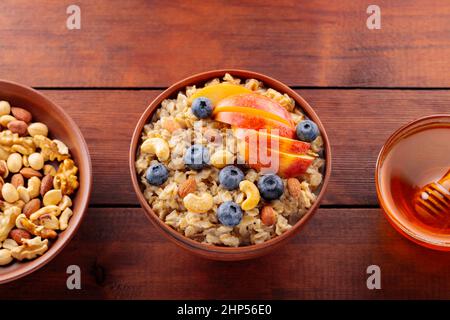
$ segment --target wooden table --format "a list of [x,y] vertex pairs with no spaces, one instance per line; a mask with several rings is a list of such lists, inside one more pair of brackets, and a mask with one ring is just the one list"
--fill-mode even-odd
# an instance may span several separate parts
[[[0,77],[33,86],[64,108],[79,125],[89,145],[94,167],[94,185],[90,209],[77,235],[58,257],[42,269],[22,279],[0,287],[0,299],[15,298],[214,299],[218,298],[257,299],[450,298],[450,254],[425,249],[406,240],[391,227],[379,209],[374,186],[374,168],[377,154],[386,138],[399,126],[420,116],[450,111],[450,2],[443,0],[375,1],[381,7],[382,25],[380,30],[369,30],[366,26],[368,1],[321,1],[119,1],[75,1],[81,8],[81,30],[66,29],[66,9],[70,1],[43,0],[32,2],[25,0],[1,0],[0,5]],[[163,238],[146,218],[131,188],[127,160],[130,137],[139,116],[153,98],[172,83],[196,72],[227,67],[248,69],[270,75],[297,89],[310,103],[321,117],[331,139],[334,163],[331,183],[321,208],[303,230],[287,245],[277,252],[256,260],[233,263],[207,261],[185,253]],[[82,290],[66,289],[66,267],[72,264],[80,265],[82,272]],[[382,290],[368,290],[366,268],[373,264],[380,266],[382,275]]]

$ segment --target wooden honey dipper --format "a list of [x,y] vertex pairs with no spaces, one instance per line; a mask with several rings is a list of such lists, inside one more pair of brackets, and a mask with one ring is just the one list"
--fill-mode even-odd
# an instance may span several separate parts
[[450,219],[450,169],[439,181],[430,183],[421,188],[416,194],[414,198],[414,204],[416,212],[425,218],[444,219]]

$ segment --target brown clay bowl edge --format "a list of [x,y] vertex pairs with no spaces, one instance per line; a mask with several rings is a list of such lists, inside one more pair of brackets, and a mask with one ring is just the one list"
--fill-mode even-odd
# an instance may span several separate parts
[[[53,119],[61,119],[56,121],[64,124],[73,136],[70,140],[75,142],[78,150],[76,155],[72,154],[80,170],[78,174],[80,185],[75,196],[72,200],[74,213],[70,221],[69,227],[64,231],[60,233],[58,238],[50,247],[48,251],[41,256],[33,260],[24,262],[15,262],[11,265],[6,267],[6,271],[0,274],[0,284],[7,283],[25,276],[35,271],[44,266],[57,256],[71,240],[76,233],[86,212],[89,202],[92,185],[92,166],[89,151],[87,145],[81,132],[76,124],[72,119],[64,110],[41,93],[27,86],[14,82],[0,79],[0,87],[9,91],[8,95],[12,95],[22,100],[33,101],[29,104],[43,106],[53,111],[56,115]],[[66,142],[64,137],[59,137],[62,141]],[[32,108],[30,110],[35,118]],[[9,272],[7,268],[13,268]],[[20,264],[16,268],[15,264]],[[49,130],[52,131],[51,125]],[[40,117],[36,117],[38,121]],[[74,147],[69,145],[71,149]]]
[[[164,91],[154,99],[141,116],[137,124],[132,137],[129,154],[129,166],[131,177],[133,187],[137,195],[138,199],[146,214],[152,222],[166,237],[179,246],[199,256],[215,260],[242,260],[255,258],[273,250],[297,233],[305,224],[317,209],[324,195],[329,182],[331,171],[331,149],[328,137],[324,127],[319,118],[310,105],[298,94],[293,90],[279,81],[259,73],[244,70],[234,69],[225,69],[204,72],[186,78],[174,84]],[[224,73],[229,73],[234,76],[244,79],[254,78],[261,81],[267,86],[289,95],[301,106],[305,114],[311,119],[316,122],[319,127],[324,143],[326,166],[322,186],[316,201],[310,209],[292,228],[281,235],[260,244],[234,248],[207,245],[197,242],[182,235],[168,226],[157,217],[143,195],[139,183],[135,168],[136,152],[143,128],[146,123],[156,109],[164,99],[171,97],[178,92],[184,90],[186,86],[202,83],[216,77],[223,77]]]

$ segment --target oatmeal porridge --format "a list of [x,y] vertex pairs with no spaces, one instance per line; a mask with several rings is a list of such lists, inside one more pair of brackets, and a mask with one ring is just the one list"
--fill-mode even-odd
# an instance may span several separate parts
[[263,83],[255,79],[241,80],[227,74],[221,79],[213,79],[199,88],[195,86],[188,87],[174,98],[164,100],[144,127],[135,165],[144,196],[154,211],[162,221],[188,238],[210,245],[236,247],[262,243],[287,231],[305,214],[316,200],[322,181],[322,173],[325,162],[323,158],[323,141],[317,125],[306,117],[292,98],[271,88],[265,87]]

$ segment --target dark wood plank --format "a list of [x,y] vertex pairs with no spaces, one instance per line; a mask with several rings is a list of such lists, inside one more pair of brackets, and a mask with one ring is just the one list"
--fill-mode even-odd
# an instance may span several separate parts
[[266,73],[291,85],[310,86],[378,86],[449,87],[448,67],[450,62],[450,2],[424,0],[378,1],[382,14],[382,30],[367,30],[366,23],[368,2],[345,0],[339,1],[269,1],[218,1],[147,1],[143,0],[121,1],[77,1],[82,13],[81,30],[67,30],[66,25],[66,8],[70,3],[47,0],[32,2],[25,0],[2,0],[0,4],[0,68],[3,77],[35,86],[165,86],[197,72],[226,67],[243,68]]
[[[331,182],[324,203],[330,205],[377,205],[374,184],[374,170],[377,155],[385,140],[396,128],[417,117],[434,113],[450,112],[450,96],[448,91],[380,90],[299,90],[300,94],[304,96],[316,110],[323,121],[331,140],[333,155],[333,169]],[[81,128],[88,142],[93,162],[94,172],[93,204],[137,204],[137,200],[132,190],[127,163],[129,144],[134,127],[140,115],[146,107],[159,91],[47,91],[43,92],[69,112]]]
[[[321,209],[291,242],[273,254],[254,260],[235,263],[215,262],[201,259],[184,252],[164,238],[149,222],[141,209],[90,209],[77,236],[61,254],[47,266],[26,278],[1,286],[0,299],[62,298],[69,299],[83,298],[160,299],[223,299],[227,298],[240,299],[319,299],[440,298],[450,298],[450,275],[447,271],[450,260],[449,254],[424,249],[403,238],[392,228],[378,209]],[[71,264],[80,265],[82,272],[82,291],[66,290],[66,267]],[[382,289],[371,291],[366,288],[366,268],[373,263],[381,267]]]

